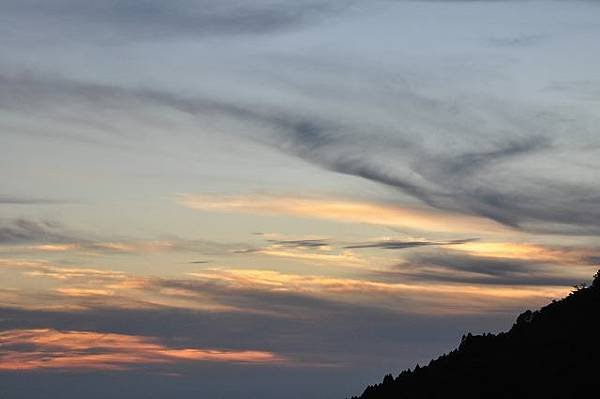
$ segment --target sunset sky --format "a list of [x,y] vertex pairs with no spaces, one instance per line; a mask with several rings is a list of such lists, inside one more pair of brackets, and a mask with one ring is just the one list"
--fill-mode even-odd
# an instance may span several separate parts
[[574,284],[589,281],[600,265],[600,3],[590,1],[187,0],[0,0],[0,398],[146,398],[291,399],[346,398],[390,372],[395,374],[456,347],[462,334],[506,330],[519,313],[567,294]]

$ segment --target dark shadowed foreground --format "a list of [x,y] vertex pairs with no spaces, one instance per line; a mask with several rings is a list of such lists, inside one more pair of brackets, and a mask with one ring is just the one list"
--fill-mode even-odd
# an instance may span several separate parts
[[600,270],[590,287],[580,286],[566,298],[553,302],[537,311],[526,311],[519,316],[510,331],[496,335],[490,334],[464,336],[458,349],[431,361],[427,366],[404,371],[398,376],[386,375],[382,383],[367,388],[358,399],[466,398],[574,398],[589,392],[597,392],[600,388],[599,370],[600,350],[599,342],[600,336]]

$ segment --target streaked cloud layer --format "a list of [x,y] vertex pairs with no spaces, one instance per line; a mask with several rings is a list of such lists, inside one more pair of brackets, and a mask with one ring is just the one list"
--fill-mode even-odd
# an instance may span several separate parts
[[0,370],[9,371],[24,371],[56,369],[89,370],[120,370],[142,365],[169,363],[180,361],[229,362],[248,363],[276,363],[285,360],[271,353],[254,351],[226,351],[213,349],[171,348],[165,347],[148,338],[116,334],[81,331],[60,331],[48,329],[33,329],[29,330],[11,330],[0,332],[1,360]]
[[489,230],[503,230],[501,226],[487,219],[414,207],[404,207],[392,204],[322,198],[259,195],[251,196],[208,196],[186,195],[177,200],[183,205],[193,209],[238,212],[246,212],[262,214],[284,214],[301,217],[330,219],[342,222],[367,223],[379,225],[388,225],[407,229],[440,232],[470,232],[482,229]]
[[595,2],[259,0],[154,1],[6,0],[0,6],[0,123],[0,396],[39,399],[59,386],[63,398],[221,397],[225,399],[347,397],[387,372],[408,367],[449,349],[463,333],[506,329],[517,313],[567,294],[573,285],[589,280],[599,263],[600,73],[598,6]]

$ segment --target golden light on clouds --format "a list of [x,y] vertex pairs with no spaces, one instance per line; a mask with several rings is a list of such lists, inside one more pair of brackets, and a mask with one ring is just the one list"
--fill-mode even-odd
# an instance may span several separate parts
[[49,369],[95,370],[122,370],[144,365],[161,364],[172,364],[183,361],[194,362],[219,362],[264,364],[283,363],[287,361],[284,357],[266,351],[183,348],[173,348],[162,345],[154,339],[149,337],[86,331],[60,331],[52,329],[20,329],[0,332],[0,371],[26,371]]
[[69,244],[44,244],[31,246],[27,246],[26,249],[34,251],[49,252],[61,252],[75,250],[80,248],[80,244],[71,243]]
[[15,246],[18,248],[32,252],[50,253],[55,252],[70,252],[77,251],[89,254],[114,253],[127,253],[131,254],[142,253],[153,253],[166,252],[179,249],[176,242],[165,240],[148,240],[146,241],[134,241],[118,242],[120,241],[106,242],[101,241],[95,242],[52,243],[46,243],[35,245]]
[[90,297],[105,296],[109,296],[114,295],[114,291],[103,289],[81,288],[76,288],[58,288],[54,290],[63,295],[70,297]]
[[22,308],[43,308],[48,305],[47,300],[40,301],[35,298],[52,298],[52,305],[64,308],[92,309],[100,303],[121,308],[146,308],[167,307],[214,312],[243,313],[261,313],[265,311],[260,303],[253,302],[254,295],[265,293],[280,295],[298,295],[360,306],[369,306],[391,309],[400,313],[439,314],[465,314],[497,310],[510,310],[520,307],[522,303],[540,303],[565,295],[570,287],[541,285],[470,284],[466,282],[422,281],[410,279],[389,269],[351,269],[351,274],[334,276],[315,273],[302,274],[255,268],[202,268],[179,277],[164,277],[132,275],[117,271],[58,267],[47,262],[21,261],[9,267],[34,278],[44,278],[60,282],[60,286],[39,286],[34,291],[6,292],[11,298],[10,302]]
[[343,302],[382,307],[395,310],[399,312],[439,314],[466,314],[517,307],[524,302],[542,302],[563,296],[570,290],[565,287],[535,286],[476,285],[421,282],[391,282],[371,280],[364,278],[350,278],[282,273],[270,270],[228,269],[210,269],[188,274],[204,281],[210,281],[224,285],[233,293],[237,290],[251,289],[266,292],[300,294]]
[[413,208],[384,203],[318,198],[259,195],[237,196],[197,195],[183,195],[178,198],[179,203],[189,208],[207,211],[237,212],[261,214],[280,214],[293,216],[326,219],[344,222],[365,223],[385,225],[437,232],[461,232],[484,231],[497,232],[506,231],[506,228],[488,219],[419,208]]
[[255,251],[255,253],[271,256],[295,259],[309,261],[313,264],[330,264],[347,267],[354,267],[363,266],[367,263],[351,251],[342,251],[339,253],[311,252],[298,249],[291,249],[275,246],[269,246]]
[[503,242],[493,242],[473,241],[453,246],[453,249],[467,252],[473,255],[495,258],[503,258],[518,259],[530,261],[544,262],[556,264],[581,264],[586,257],[590,257],[598,253],[593,250],[585,248],[563,248],[527,243]]

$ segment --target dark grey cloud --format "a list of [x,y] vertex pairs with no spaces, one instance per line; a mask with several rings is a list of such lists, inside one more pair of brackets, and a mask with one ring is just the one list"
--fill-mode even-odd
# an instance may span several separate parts
[[[394,250],[398,250],[422,247],[458,245],[478,240],[478,238],[470,238],[466,239],[460,239],[443,241],[423,240],[399,240],[389,239],[376,241],[358,242],[351,243],[338,241],[327,239],[309,239],[287,240],[279,240],[271,239],[267,241],[272,245],[298,249],[303,249],[307,250],[333,246],[346,249],[362,249],[373,248]],[[239,254],[258,253],[270,247],[256,247],[252,248],[245,248],[236,250],[233,252]]]
[[268,138],[265,144],[274,146],[280,150],[316,164],[330,171],[366,179],[400,190],[431,205],[431,192],[409,178],[387,168],[384,161],[369,153],[389,146],[396,150],[398,154],[405,154],[410,151],[415,151],[416,147],[412,141],[401,137],[388,138],[384,139],[375,135],[369,139],[369,133],[358,131],[353,127],[339,121],[333,122],[317,116],[311,117],[278,112],[258,116],[265,121],[274,126],[280,132],[279,136]]
[[387,279],[400,280],[467,283],[474,284],[489,284],[510,285],[571,286],[582,282],[568,273],[568,266],[556,265],[535,260],[490,257],[473,255],[451,250],[438,250],[434,252],[411,254],[405,263],[397,265],[394,269],[377,273]]
[[290,292],[274,292],[256,288],[233,288],[218,281],[208,280],[170,280],[164,279],[154,281],[155,288],[173,288],[185,291],[190,294],[198,295],[199,300],[204,296],[208,296],[217,303],[226,305],[245,310],[252,314],[256,311],[282,315],[286,317],[302,316],[308,309],[312,309],[315,317],[319,318],[318,314],[322,312],[329,312],[345,305],[305,294]]
[[587,258],[587,260],[590,264],[599,265],[600,265],[600,255],[596,255],[598,256],[591,256]]
[[47,242],[62,243],[71,241],[73,239],[64,234],[57,223],[49,221],[42,221],[38,222],[20,218],[11,220],[0,220],[0,244],[19,244],[39,242]]
[[286,247],[301,248],[318,248],[325,247],[331,245],[331,241],[324,239],[310,239],[288,240],[271,240],[267,241],[272,244]]
[[4,204],[7,205],[34,205],[57,204],[65,204],[67,201],[42,198],[5,195],[0,195],[0,205]]
[[528,137],[520,140],[510,141],[504,143],[500,143],[497,147],[487,151],[464,153],[443,161],[443,169],[446,174],[450,175],[461,176],[480,171],[484,168],[493,166],[494,163],[503,161],[515,157],[528,154],[550,148],[550,143],[547,138],[538,136]]
[[446,241],[428,241],[422,240],[418,241],[414,240],[413,241],[393,240],[384,240],[375,242],[359,243],[347,245],[344,247],[351,249],[369,248],[392,249],[405,249],[418,247],[435,246],[445,246],[462,244],[478,240],[475,238],[471,239],[462,239]]
[[[105,254],[142,253],[152,248],[156,250],[186,252],[200,256],[221,256],[231,253],[244,244],[240,243],[223,243],[205,240],[186,240],[176,237],[163,237],[156,240],[138,240],[127,237],[115,235],[102,237],[98,234],[73,230],[56,221],[48,220],[35,220],[24,218],[17,218],[13,219],[0,219],[0,245],[55,244],[74,244],[71,249]],[[12,248],[11,253],[30,253],[33,249],[25,246],[25,248]],[[212,262],[208,260],[194,260],[189,262],[195,264],[206,264]]]
[[[200,36],[256,34],[295,28],[317,21],[324,16],[341,11],[353,2],[349,1],[336,2],[328,0],[303,0],[292,2],[280,0],[263,0],[248,2],[233,0],[176,0],[167,2],[156,0],[143,0],[99,1],[91,3],[83,0],[26,0],[22,1],[8,0],[0,3],[0,11],[7,26],[7,33],[25,39],[36,38],[43,41],[58,36],[70,41],[91,40],[122,42],[133,39],[161,39],[176,36]],[[33,25],[47,36],[38,37],[30,30]]]

